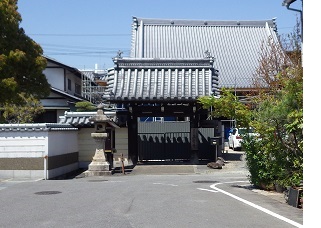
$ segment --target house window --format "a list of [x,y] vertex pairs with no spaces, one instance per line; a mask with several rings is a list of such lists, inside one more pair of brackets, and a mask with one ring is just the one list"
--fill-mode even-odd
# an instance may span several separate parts
[[37,116],[35,119],[35,123],[56,123],[58,122],[57,117],[57,110],[46,110],[45,112],[38,115]]
[[81,86],[79,84],[75,83],[75,94],[80,95],[81,95]]
[[71,90],[71,81],[72,80],[68,79],[68,90]]

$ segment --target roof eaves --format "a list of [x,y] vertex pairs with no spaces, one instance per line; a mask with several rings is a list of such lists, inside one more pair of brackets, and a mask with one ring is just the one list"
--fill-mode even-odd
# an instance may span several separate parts
[[80,71],[76,68],[69,66],[60,62],[58,62],[58,61],[46,56],[44,56],[47,60],[48,61],[53,62],[55,64],[59,65],[59,66],[67,69],[71,72],[76,74],[77,76],[81,78],[81,73],[82,75],[81,71]]
[[264,27],[267,22],[269,26],[273,27],[275,22],[275,18],[266,20],[212,20],[201,20],[179,19],[163,19],[147,18],[143,18],[133,17],[133,22],[138,24],[149,25],[167,25],[188,26],[247,26],[260,27]]
[[75,100],[81,101],[85,100],[85,98],[81,98],[76,96],[74,96],[65,92],[53,87],[51,87],[51,90],[54,92],[59,93],[59,94],[69,98],[71,98]]

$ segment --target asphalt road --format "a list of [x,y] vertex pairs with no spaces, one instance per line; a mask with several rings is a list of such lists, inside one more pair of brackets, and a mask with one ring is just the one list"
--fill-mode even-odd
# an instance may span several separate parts
[[303,223],[303,209],[293,207],[276,197],[252,189],[247,177],[247,172],[243,162],[236,161],[229,163],[220,170],[210,170],[205,166],[177,167],[177,169],[186,171],[178,173],[168,171],[163,173],[134,172],[124,175],[120,174],[104,177],[90,177],[59,180],[0,180],[0,227],[100,227],[123,228],[179,228],[200,227],[204,228],[223,227],[236,227],[240,228],[257,227],[271,227],[276,228],[301,227]]

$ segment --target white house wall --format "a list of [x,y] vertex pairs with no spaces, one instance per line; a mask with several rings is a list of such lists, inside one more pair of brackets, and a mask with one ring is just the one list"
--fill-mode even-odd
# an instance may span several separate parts
[[[66,71],[66,90],[69,94],[74,95],[76,95],[76,87],[75,89],[75,84],[79,84],[77,85],[81,86],[82,82],[81,78],[80,78],[76,76],[72,73],[68,71]],[[68,80],[69,78],[71,81],[71,89],[69,90],[67,86]],[[81,96],[81,87],[80,89],[80,93],[78,94],[77,95]]]
[[[56,64],[54,64],[48,61],[47,66],[47,67],[43,72],[46,76],[48,83],[53,87],[62,91],[64,91],[68,93],[68,94],[75,95],[76,91],[75,90],[75,84],[77,84],[81,87],[82,82],[81,78],[76,75],[68,70]],[[71,82],[71,87],[69,90],[68,85],[68,78]],[[80,97],[81,93],[81,89],[80,88],[80,93],[78,94]]]
[[63,72],[66,71],[62,68],[46,68],[43,72],[46,76],[48,82],[51,86],[63,91],[65,91],[64,76],[65,73]]

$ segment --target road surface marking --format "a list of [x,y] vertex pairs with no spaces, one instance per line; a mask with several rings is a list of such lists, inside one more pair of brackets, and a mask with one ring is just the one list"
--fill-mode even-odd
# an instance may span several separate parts
[[201,188],[196,188],[199,190],[213,192],[219,192],[214,190]]
[[216,185],[220,184],[224,184],[242,182],[249,182],[247,181],[233,181],[235,182],[230,182],[216,183],[210,186],[210,188],[227,195],[246,204],[264,212],[268,214],[286,222],[294,226],[298,227],[302,227],[304,226],[300,224],[287,218],[273,212],[269,210],[255,204],[239,197],[232,194],[216,187]]
[[173,186],[177,186],[179,185],[172,184],[158,183],[154,183],[152,184],[163,185]]

